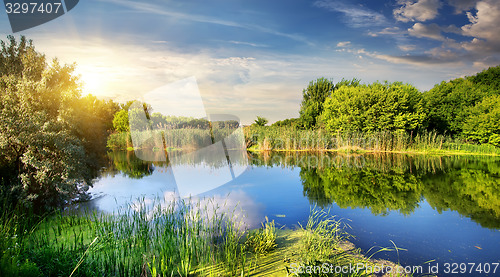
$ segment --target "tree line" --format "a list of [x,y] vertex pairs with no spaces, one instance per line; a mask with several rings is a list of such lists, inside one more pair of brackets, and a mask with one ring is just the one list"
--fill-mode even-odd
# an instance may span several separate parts
[[500,65],[485,70],[475,75],[441,82],[429,90],[422,93],[412,85],[399,82],[377,82],[369,84],[361,84],[359,79],[345,80],[335,83],[331,79],[321,78],[310,82],[304,90],[298,118],[287,119],[275,122],[272,126],[289,126],[300,129],[324,129],[334,133],[353,132],[361,132],[367,134],[384,131],[399,132],[406,132],[410,134],[435,131],[439,134],[445,134],[468,142],[479,143],[487,143],[500,147]]

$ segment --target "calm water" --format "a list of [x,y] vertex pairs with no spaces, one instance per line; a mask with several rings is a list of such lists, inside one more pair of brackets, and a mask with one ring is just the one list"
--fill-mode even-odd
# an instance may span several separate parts
[[[392,240],[397,246],[407,250],[399,252],[399,260],[403,265],[419,265],[434,258],[442,274],[444,270],[444,263],[500,263],[500,158],[492,157],[455,156],[432,157],[397,154],[360,155],[284,153],[262,154],[252,154],[232,160],[231,174],[228,179],[223,178],[228,173],[226,164],[207,157],[188,157],[176,159],[176,164],[146,162],[136,158],[133,152],[110,152],[110,165],[90,190],[94,198],[84,205],[104,211],[111,211],[140,197],[147,199],[161,198],[167,200],[189,195],[195,198],[204,199],[208,197],[216,200],[229,209],[236,207],[244,212],[246,225],[250,228],[259,227],[265,216],[282,226],[293,227],[299,222],[306,223],[311,207],[330,209],[331,214],[343,219],[353,228],[348,231],[356,237],[352,241],[365,252],[373,246],[392,247]],[[374,257],[398,260],[396,252],[383,252]],[[500,276],[500,265],[496,274],[465,274],[462,276]],[[225,180],[221,186],[209,178],[207,174],[215,175],[220,180]],[[193,184],[186,187],[186,182]]]

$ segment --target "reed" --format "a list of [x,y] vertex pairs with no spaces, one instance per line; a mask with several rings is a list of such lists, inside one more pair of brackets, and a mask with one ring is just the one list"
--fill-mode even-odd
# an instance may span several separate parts
[[363,151],[380,152],[453,152],[487,154],[500,154],[500,148],[487,144],[482,145],[470,144],[465,141],[445,135],[441,135],[433,131],[429,132],[413,133],[382,131],[370,133],[352,132],[336,133],[332,133],[322,129],[312,130],[302,130],[290,127],[266,126],[256,126],[252,125],[244,128],[244,132],[247,146],[250,150],[267,151],[327,151],[329,150],[351,152]]
[[168,204],[150,203],[143,198],[113,214],[90,212],[78,214],[59,213],[46,217],[30,229],[22,231],[20,236],[13,236],[21,225],[18,217],[10,215],[2,222],[0,232],[1,238],[0,245],[3,254],[0,272],[1,276],[18,276],[19,270],[13,271],[13,265],[25,265],[23,270],[33,269],[34,275],[22,275],[27,276],[74,276],[186,276],[195,274],[205,276],[217,273],[222,276],[231,276],[240,275],[245,263],[242,239],[245,231],[232,212],[222,212],[222,207],[189,200],[177,200]]

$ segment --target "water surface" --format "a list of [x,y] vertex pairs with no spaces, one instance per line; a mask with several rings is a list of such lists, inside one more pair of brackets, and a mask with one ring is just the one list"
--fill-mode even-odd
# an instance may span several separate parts
[[[355,155],[320,153],[271,153],[251,154],[233,161],[233,166],[247,167],[241,174],[231,181],[214,188],[213,184],[208,187],[203,186],[206,172],[219,172],[225,165],[209,157],[176,159],[176,164],[146,162],[136,158],[133,152],[109,152],[110,163],[90,191],[95,199],[85,204],[97,209],[110,212],[140,197],[147,199],[162,198],[166,201],[188,195],[179,195],[172,168],[187,173],[194,186],[192,197],[201,199],[212,198],[230,210],[236,207],[244,212],[247,228],[258,228],[266,215],[278,225],[293,228],[298,223],[305,224],[312,207],[327,209],[352,227],[349,232],[356,237],[352,241],[366,252],[373,246],[391,247],[393,243],[407,251],[393,252],[377,253],[376,258],[386,258],[407,265],[419,265],[434,258],[442,270],[445,263],[500,263],[500,158],[484,156],[432,156],[396,154],[373,154]],[[466,276],[496,276],[492,274],[470,273]],[[500,267],[495,274],[500,275]]]

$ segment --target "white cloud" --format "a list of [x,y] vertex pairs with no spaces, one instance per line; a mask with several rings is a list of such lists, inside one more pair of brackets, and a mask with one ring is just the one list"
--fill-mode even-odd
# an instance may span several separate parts
[[478,1],[479,0],[448,0],[449,5],[453,6],[455,8],[455,12],[458,13],[462,13],[460,12],[466,11],[474,7]]
[[99,0],[101,1],[111,3],[118,5],[124,6],[138,12],[152,14],[167,16],[181,20],[212,24],[221,25],[223,26],[239,28],[256,31],[282,37],[301,42],[311,45],[311,42],[303,36],[296,34],[291,34],[278,31],[261,25],[244,23],[228,20],[226,20],[216,17],[200,15],[189,13],[176,12],[169,9],[166,9],[160,6],[147,3],[137,2],[126,0]]
[[387,27],[381,30],[382,31],[370,32],[368,34],[369,36],[376,37],[380,35],[401,35],[402,33],[402,31],[397,27]]
[[473,39],[469,42],[464,43],[463,46],[466,50],[476,52],[496,53],[500,52],[500,38],[499,34],[500,18],[500,0],[489,0],[485,1],[481,1],[476,4],[476,15],[469,12],[467,13],[469,20],[472,23],[462,26],[462,34],[468,36],[473,37]]
[[438,25],[434,23],[427,25],[420,23],[415,23],[412,27],[408,29],[408,31],[409,35],[420,38],[428,38],[438,40],[445,40],[445,39],[441,34],[441,29]]
[[393,11],[394,16],[396,20],[404,22],[415,21],[424,21],[434,19],[438,14],[438,10],[441,6],[440,0],[416,0],[418,1],[410,0],[399,0],[398,2],[401,6]]
[[343,42],[338,42],[336,46],[339,47],[345,47],[349,46],[351,42],[349,41],[341,41]]
[[379,26],[387,24],[387,21],[384,15],[364,7],[345,3],[341,1],[336,1],[322,0],[314,2],[314,5],[317,7],[323,8],[331,11],[343,13],[347,22],[346,22],[350,27],[359,28],[364,27]]
[[412,51],[416,49],[416,46],[414,45],[398,45],[398,48],[403,51],[407,52]]

